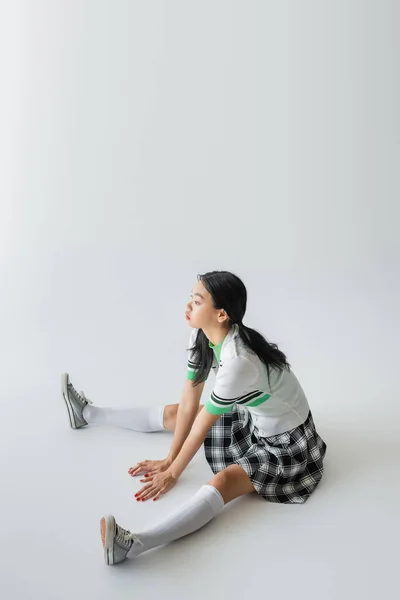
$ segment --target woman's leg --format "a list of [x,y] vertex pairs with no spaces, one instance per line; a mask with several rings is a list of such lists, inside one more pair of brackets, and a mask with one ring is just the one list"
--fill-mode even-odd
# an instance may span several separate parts
[[61,380],[61,390],[63,398],[67,407],[71,426],[74,430],[84,427],[89,424],[97,424],[124,428],[142,432],[171,431],[175,431],[176,419],[179,404],[164,405],[156,407],[103,407],[95,405],[87,398],[83,392],[78,392],[71,383],[68,373],[63,373]]
[[150,549],[160,546],[187,535],[201,528],[221,512],[225,504],[238,497],[255,491],[251,481],[240,465],[232,465],[216,475],[191,498],[174,512],[155,526],[143,532],[136,534],[131,534],[120,528],[111,516],[101,519],[101,535],[107,564],[113,564],[125,559],[127,555],[131,557],[135,557]]
[[240,465],[235,464],[228,467],[214,476],[209,483],[209,485],[213,485],[220,493],[224,500],[225,504],[240,496],[249,494],[255,492],[253,484],[247,474]]
[[[163,424],[165,430],[172,432],[174,432],[176,424],[178,408],[179,408],[179,404],[171,404],[165,406]],[[204,405],[200,405],[197,414],[202,410],[203,406]]]
[[[83,416],[88,424],[98,424],[124,428],[142,432],[173,431],[175,430],[176,421],[179,404],[174,404],[156,407],[129,407],[123,408],[105,407],[101,407],[88,404],[83,410]],[[198,410],[202,409],[202,404]]]
[[164,431],[164,412],[166,407],[162,406],[154,407],[105,407],[88,404],[83,410],[83,417],[88,425],[99,425],[116,427],[128,429],[140,432],[151,432]]

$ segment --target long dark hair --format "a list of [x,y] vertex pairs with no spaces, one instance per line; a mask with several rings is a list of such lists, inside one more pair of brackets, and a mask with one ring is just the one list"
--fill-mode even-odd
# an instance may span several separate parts
[[[257,331],[245,326],[242,321],[246,311],[247,299],[247,291],[245,285],[238,276],[226,271],[212,271],[197,277],[211,295],[213,302],[214,308],[225,310],[229,317],[230,325],[238,325],[240,337],[244,344],[254,352],[266,366],[269,380],[271,367],[281,370],[291,368],[284,353],[278,349],[277,345],[269,342]],[[209,341],[203,331],[199,328],[194,347],[190,349],[193,353],[193,361],[198,367],[192,382],[194,386],[206,380],[210,371],[213,360],[213,351],[209,346]]]

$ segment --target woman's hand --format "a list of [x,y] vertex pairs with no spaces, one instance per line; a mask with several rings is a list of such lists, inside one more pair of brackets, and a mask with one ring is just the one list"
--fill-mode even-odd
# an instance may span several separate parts
[[158,499],[160,495],[167,493],[171,488],[175,486],[177,479],[170,471],[166,470],[166,471],[149,476],[146,484],[139,492],[135,494],[136,501],[144,501],[148,499],[153,498],[154,501]]
[[[147,460],[137,463],[137,465],[129,469],[128,472],[132,477],[143,474],[145,474],[145,477],[158,473],[163,472],[168,469],[172,462],[170,459],[167,458],[162,460]],[[141,480],[146,482],[147,480]]]

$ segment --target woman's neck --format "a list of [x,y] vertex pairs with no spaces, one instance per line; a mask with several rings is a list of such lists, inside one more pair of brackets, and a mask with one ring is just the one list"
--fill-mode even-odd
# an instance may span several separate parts
[[203,332],[211,343],[216,346],[220,344],[224,340],[228,333],[230,329],[229,325],[225,326],[221,326],[214,328],[209,328],[203,329]]

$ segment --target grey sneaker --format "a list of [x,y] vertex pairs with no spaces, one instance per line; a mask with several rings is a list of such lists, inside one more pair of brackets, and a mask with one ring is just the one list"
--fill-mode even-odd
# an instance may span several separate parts
[[63,373],[61,380],[61,389],[63,398],[67,407],[71,428],[76,429],[86,426],[88,424],[83,417],[83,410],[87,404],[94,404],[87,398],[86,398],[83,392],[78,393],[70,382],[68,373]]
[[134,542],[136,542],[143,545],[138,536],[133,534],[128,530],[124,529],[117,524],[113,515],[100,518],[100,529],[101,539],[104,550],[104,557],[106,565],[112,565],[124,561]]

